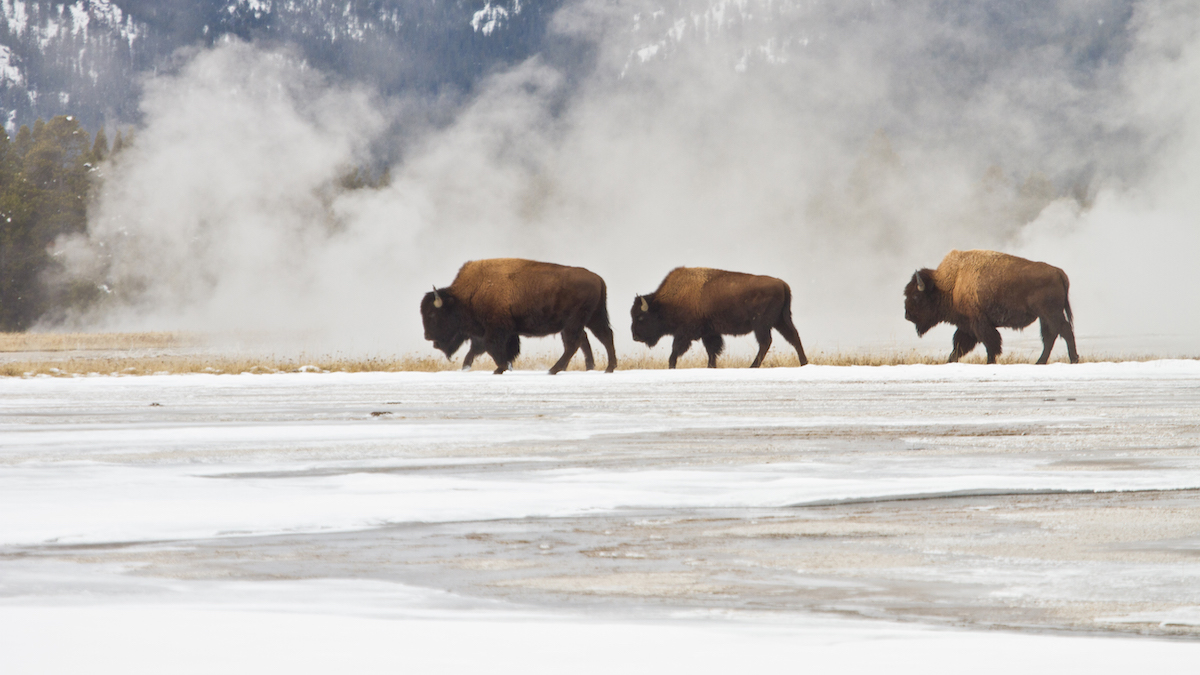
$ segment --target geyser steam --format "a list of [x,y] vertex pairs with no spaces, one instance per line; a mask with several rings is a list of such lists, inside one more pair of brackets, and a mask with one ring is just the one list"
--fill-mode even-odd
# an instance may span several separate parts
[[[290,56],[231,41],[197,54],[179,73],[149,81],[137,145],[109,167],[87,240],[64,242],[74,276],[105,284],[113,294],[81,322],[113,329],[151,328],[265,335],[307,348],[399,352],[432,350],[422,341],[416,304],[431,284],[447,284],[463,260],[510,255],[581,265],[606,277],[619,350],[631,347],[624,316],[635,293],[649,291],[675,265],[704,265],[779,276],[793,286],[797,326],[809,349],[914,345],[947,352],[949,339],[916,340],[903,317],[901,289],[914,268],[935,265],[949,248],[996,248],[1056,264],[1069,273],[1081,350],[1194,352],[1200,326],[1197,168],[1200,154],[1200,9],[1186,2],[1051,3],[1027,23],[998,8],[982,19],[972,3],[836,3],[832,6],[751,2],[683,2],[664,8],[632,2],[566,4],[553,29],[593,43],[596,57],[585,69],[536,58],[490,77],[441,125],[426,124],[420,100],[386,101],[361,88],[335,84]],[[371,163],[370,149],[390,145],[404,148],[386,187],[346,191],[338,183],[349,169]]]

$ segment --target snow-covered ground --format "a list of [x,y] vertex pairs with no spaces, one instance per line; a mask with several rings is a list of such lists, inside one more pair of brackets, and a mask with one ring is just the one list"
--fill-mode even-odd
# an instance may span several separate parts
[[735,671],[944,672],[1077,671],[1112,672],[1193,667],[1200,646],[1200,361],[1143,363],[860,367],[539,373],[319,374],[0,379],[0,664],[4,673],[81,672],[726,672]]

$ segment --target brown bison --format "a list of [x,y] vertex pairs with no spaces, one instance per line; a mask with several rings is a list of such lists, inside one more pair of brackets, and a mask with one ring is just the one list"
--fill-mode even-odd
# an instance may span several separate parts
[[1065,339],[1071,364],[1078,362],[1073,326],[1073,317],[1068,298],[1069,284],[1067,275],[1057,267],[998,252],[982,250],[960,251],[954,250],[947,254],[936,270],[926,268],[916,271],[905,289],[905,318],[915,325],[918,335],[923,335],[937,324],[945,322],[957,326],[949,362],[956,362],[982,341],[987,351],[987,363],[992,364],[1001,352],[1001,337],[997,329],[1002,327],[1022,329],[1039,319],[1044,350],[1036,363],[1046,364],[1059,334]]
[[674,341],[668,366],[675,369],[678,357],[687,352],[694,340],[700,339],[708,352],[708,367],[715,368],[717,357],[724,349],[723,335],[744,335],[753,331],[759,343],[759,352],[750,367],[760,365],[772,342],[771,330],[776,328],[795,348],[802,366],[808,362],[791,316],[791,291],[786,283],[776,278],[705,268],[679,267],[669,272],[656,291],[650,294],[636,297],[631,310],[633,339],[653,347],[664,334],[674,335]]
[[467,368],[476,355],[486,351],[496,363],[496,375],[508,370],[520,351],[519,336],[544,336],[561,332],[565,352],[549,371],[553,375],[563,370],[582,345],[587,369],[595,367],[584,329],[588,328],[607,350],[608,363],[606,372],[613,372],[617,363],[606,305],[606,286],[601,277],[585,269],[519,259],[491,259],[464,263],[451,286],[426,293],[421,303],[425,337],[450,358],[466,340],[472,341],[466,360]]

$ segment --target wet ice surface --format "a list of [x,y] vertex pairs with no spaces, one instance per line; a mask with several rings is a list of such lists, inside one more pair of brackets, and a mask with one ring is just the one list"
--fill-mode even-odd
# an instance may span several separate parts
[[[560,660],[540,642],[531,665],[587,672],[570,651],[604,634],[642,657],[622,660],[617,649],[587,668],[654,666],[653,654],[707,646],[712,653],[688,667],[716,673],[753,647],[761,668],[801,647],[808,658],[869,659],[852,645],[887,643],[866,669],[899,657],[904,650],[986,653],[998,669],[1038,654],[1074,654],[1111,673],[1146,655],[1195,659],[1200,608],[1200,361],[1014,366],[805,367],[801,369],[533,373],[319,374],[3,380],[0,384],[0,626],[4,652],[33,658],[53,638],[90,636],[96,652],[121,649],[121,638],[99,639],[96,625],[127,625],[143,636],[172,623],[214,636],[244,624],[286,635],[312,649],[335,634],[387,635],[361,648],[383,661],[395,657],[396,630],[407,636],[409,663],[447,664],[444,644],[481,644],[477,663],[455,652],[463,667],[493,662],[531,637],[505,636],[515,621],[557,636]],[[244,665],[279,646],[269,634],[233,651]],[[321,658],[309,655],[294,667],[320,670]]]

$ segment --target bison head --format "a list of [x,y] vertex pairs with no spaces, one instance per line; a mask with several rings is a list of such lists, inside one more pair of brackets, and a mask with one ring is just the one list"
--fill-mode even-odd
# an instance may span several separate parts
[[912,278],[905,288],[905,318],[914,324],[918,335],[922,336],[939,323],[943,321],[938,295],[939,291],[933,279],[933,271],[928,269],[921,269],[914,273]]
[[660,309],[656,305],[654,294],[643,296],[637,296],[631,309],[632,324],[631,326],[632,336],[635,341],[644,343],[653,348],[667,331]]
[[439,290],[435,287],[433,291],[425,294],[420,306],[424,329],[424,337],[433,343],[435,348],[445,353],[449,360],[466,340],[467,336],[464,330],[458,301],[444,289]]

